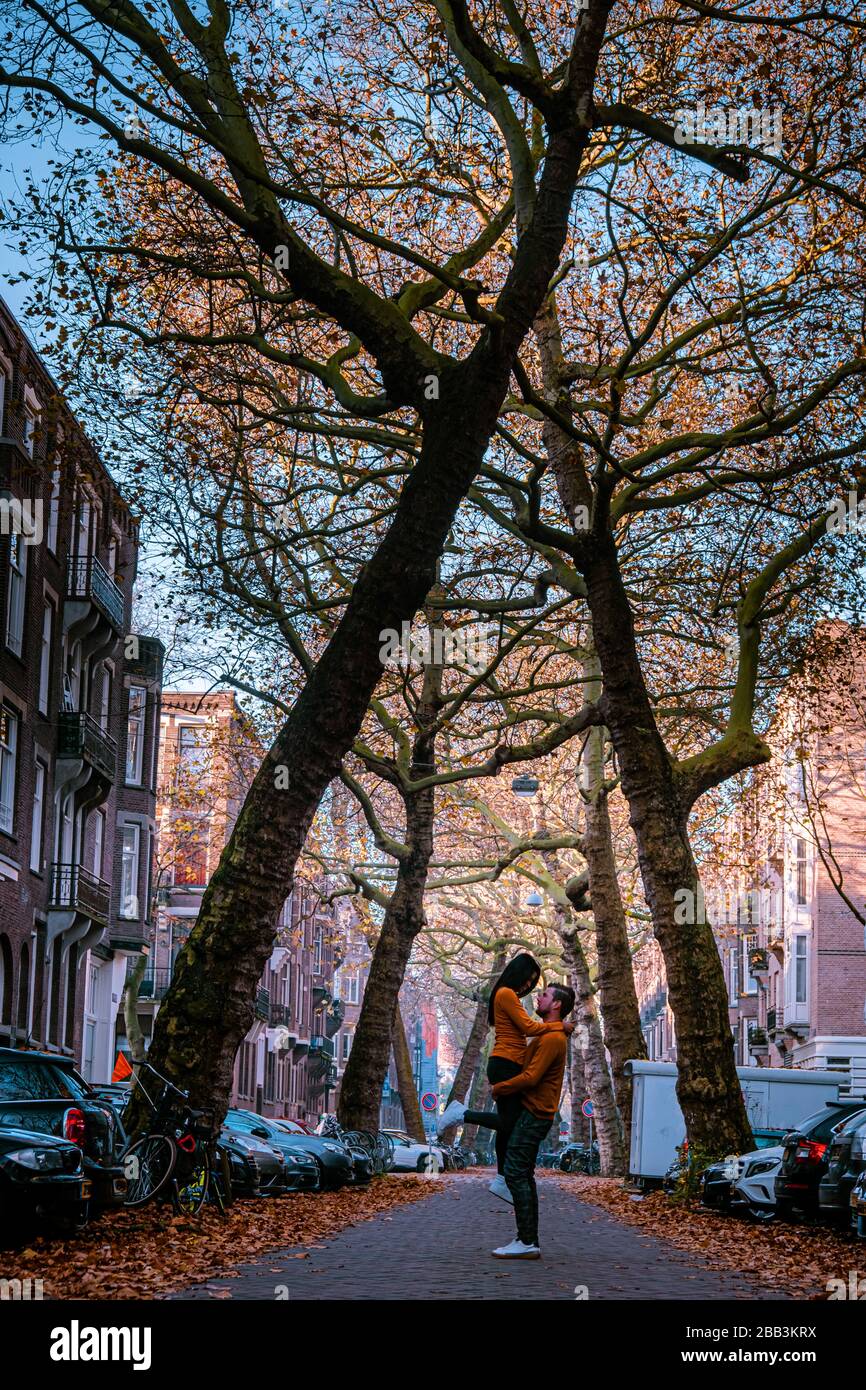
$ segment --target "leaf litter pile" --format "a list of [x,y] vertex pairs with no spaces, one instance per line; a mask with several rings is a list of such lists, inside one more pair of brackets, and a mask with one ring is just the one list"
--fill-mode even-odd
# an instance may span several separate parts
[[[42,1278],[45,1299],[103,1300],[156,1298],[228,1271],[267,1252],[294,1246],[312,1247],[355,1224],[430,1195],[430,1182],[410,1175],[389,1175],[375,1179],[364,1188],[237,1201],[224,1217],[209,1207],[195,1217],[175,1216],[170,1206],[155,1204],[136,1210],[117,1209],[96,1215],[82,1234],[68,1238],[37,1237],[21,1249],[0,1254],[4,1278]],[[307,1258],[302,1250],[295,1258]]]
[[657,1190],[638,1200],[623,1187],[620,1180],[576,1175],[553,1175],[561,1186],[588,1203],[598,1206],[623,1222],[638,1227],[680,1249],[699,1256],[718,1269],[739,1271],[749,1281],[804,1300],[826,1299],[828,1279],[841,1279],[847,1282],[849,1271],[865,1264],[866,1246],[851,1233],[821,1224],[772,1222],[764,1226],[739,1217],[716,1214],[695,1201],[674,1200]]

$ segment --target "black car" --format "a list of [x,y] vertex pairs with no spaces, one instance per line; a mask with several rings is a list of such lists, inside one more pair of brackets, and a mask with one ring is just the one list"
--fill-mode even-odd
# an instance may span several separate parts
[[0,1131],[24,1130],[70,1141],[81,1150],[84,1174],[92,1185],[92,1200],[97,1205],[117,1205],[122,1203],[127,1187],[120,1158],[125,1137],[117,1116],[110,1105],[98,1099],[94,1091],[75,1069],[70,1059],[50,1054],[0,1048]]
[[0,1232],[5,1234],[35,1218],[81,1230],[87,1221],[91,1183],[84,1175],[81,1149],[75,1143],[39,1132],[5,1127],[0,1133]]
[[245,1110],[229,1109],[224,1122],[227,1128],[259,1139],[280,1149],[285,1154],[306,1153],[314,1158],[319,1168],[321,1189],[335,1189],[354,1182],[354,1168],[352,1155],[343,1143],[335,1139],[309,1134],[291,1120],[276,1120]]
[[287,1166],[282,1154],[254,1137],[223,1129],[218,1140],[218,1150],[225,1152],[228,1157],[233,1196],[256,1197],[266,1195],[281,1195],[288,1190]]
[[[725,1212],[730,1211],[732,1195],[732,1186],[743,1174],[745,1164],[743,1155],[722,1160],[707,1167],[701,1176],[699,1188],[701,1200],[704,1205]],[[753,1133],[754,1142],[753,1149],[749,1151],[749,1157],[753,1156],[755,1151],[778,1146],[783,1142],[786,1131],[779,1129],[756,1129]]]
[[828,1165],[829,1148],[836,1128],[842,1126],[848,1118],[864,1108],[862,1101],[829,1102],[819,1111],[808,1117],[783,1137],[784,1154],[780,1171],[776,1179],[776,1213],[778,1217],[789,1217],[796,1210],[812,1216],[817,1213],[819,1185]]
[[820,1215],[828,1219],[849,1223],[851,1192],[860,1173],[866,1166],[864,1151],[866,1144],[866,1108],[851,1117],[835,1130],[829,1150],[826,1170],[819,1181],[818,1196]]

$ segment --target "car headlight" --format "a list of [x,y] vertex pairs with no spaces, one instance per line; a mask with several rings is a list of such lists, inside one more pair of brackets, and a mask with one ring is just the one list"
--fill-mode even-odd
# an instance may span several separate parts
[[759,1160],[749,1164],[746,1170],[745,1177],[751,1177],[763,1173],[771,1171],[776,1165],[776,1160]]
[[63,1165],[62,1155],[58,1152],[48,1149],[25,1148],[10,1152],[6,1157],[13,1162],[25,1168],[35,1171],[57,1171],[62,1169]]
[[325,1142],[322,1147],[329,1152],[337,1154],[342,1154],[346,1151],[339,1145]]

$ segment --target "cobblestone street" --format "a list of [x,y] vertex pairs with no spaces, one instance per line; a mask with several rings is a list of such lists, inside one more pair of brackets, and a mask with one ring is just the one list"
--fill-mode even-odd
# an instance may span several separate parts
[[511,1207],[486,1192],[492,1172],[486,1171],[433,1180],[430,1198],[361,1223],[304,1255],[299,1249],[277,1252],[255,1263],[238,1267],[237,1277],[216,1278],[174,1296],[181,1299],[231,1298],[246,1300],[274,1299],[279,1288],[292,1299],[448,1300],[575,1299],[577,1287],[586,1286],[588,1300],[670,1300],[771,1299],[782,1296],[747,1284],[729,1271],[721,1271],[578,1200],[544,1174],[539,1175],[540,1224],[543,1259],[532,1262],[494,1260],[490,1251],[514,1237]]

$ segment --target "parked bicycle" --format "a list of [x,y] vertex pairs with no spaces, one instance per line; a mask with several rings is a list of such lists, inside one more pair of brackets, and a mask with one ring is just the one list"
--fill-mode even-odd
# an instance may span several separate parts
[[[223,1214],[232,1201],[230,1173],[226,1156],[218,1148],[214,1110],[196,1110],[190,1106],[188,1093],[177,1087],[145,1061],[138,1069],[133,1088],[139,1087],[151,1111],[152,1119],[148,1132],[125,1148],[122,1159],[128,1184],[125,1206],[140,1207],[159,1196],[169,1196],[178,1214],[196,1215],[208,1200],[212,1200]],[[157,1099],[150,1095],[142,1078],[142,1071],[150,1073],[163,1087]]]
[[588,1175],[598,1175],[600,1171],[600,1154],[597,1141],[593,1141],[592,1146],[576,1143],[567,1145],[559,1156],[558,1168],[564,1172],[581,1172]]
[[372,1162],[374,1174],[381,1175],[388,1172],[393,1165],[394,1153],[394,1145],[391,1137],[381,1132],[357,1130],[344,1130],[334,1115],[325,1114],[318,1127],[319,1134],[338,1140],[351,1149],[356,1148],[367,1154]]

